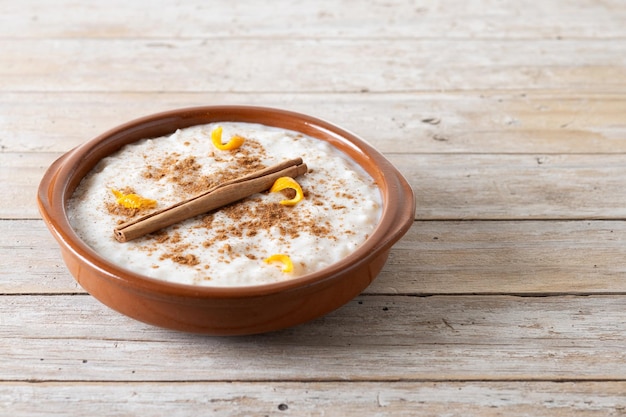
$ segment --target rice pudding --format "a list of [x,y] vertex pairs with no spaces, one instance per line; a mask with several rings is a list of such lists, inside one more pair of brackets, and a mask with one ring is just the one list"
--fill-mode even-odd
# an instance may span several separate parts
[[[81,182],[68,202],[67,212],[71,225],[80,238],[104,258],[135,272],[154,278],[183,284],[217,286],[247,286],[281,281],[319,270],[344,258],[364,242],[377,225],[382,211],[381,193],[373,180],[358,164],[328,143],[296,132],[257,124],[224,122],[208,124],[181,129],[168,136],[138,141],[101,160]],[[294,197],[284,192],[261,192],[237,202],[192,218],[128,242],[119,243],[112,232],[120,224],[187,199],[223,182],[251,173],[283,161],[300,157],[308,167],[308,172],[294,179],[302,190],[302,199],[293,205],[280,204]],[[215,146],[211,135],[219,128],[227,146],[235,138],[242,139],[238,147]],[[128,206],[120,203],[120,198],[128,195],[139,196],[149,203]],[[294,269],[285,273],[286,260],[290,261]]]

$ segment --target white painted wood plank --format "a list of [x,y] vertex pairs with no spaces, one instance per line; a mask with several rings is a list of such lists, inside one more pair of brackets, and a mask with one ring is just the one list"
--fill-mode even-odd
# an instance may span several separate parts
[[623,180],[626,174],[626,155],[446,155],[442,154],[426,155],[392,154],[389,158],[408,178],[417,196],[416,218],[430,220],[487,219],[626,219],[626,197]]
[[391,92],[476,90],[493,89],[505,90],[540,89],[602,93],[626,92],[626,42],[608,42],[604,40],[503,40],[373,39],[220,39],[162,40],[140,39],[70,39],[28,39],[0,40],[0,52],[8,65],[0,65],[0,91],[7,92],[236,92],[295,92],[338,93],[367,91],[379,93]]
[[[626,223],[622,221],[559,222],[553,221],[537,221],[509,222],[504,221],[450,222],[429,221],[415,223],[406,236],[394,246],[384,270],[364,294],[417,294],[422,295],[445,294],[587,294],[626,293],[626,283],[623,278],[626,271]],[[63,294],[84,293],[65,268],[56,243],[41,221],[36,220],[18,221],[0,221],[0,294]]]
[[61,154],[47,153],[0,153],[0,196],[0,219],[13,218],[40,218],[36,200],[36,194],[39,183],[44,173],[49,166]]
[[0,225],[0,293],[4,294],[53,293],[81,293],[85,292],[70,275],[63,262],[58,245],[42,221],[1,220]]
[[0,381],[257,381],[430,380],[434,381],[501,380],[623,380],[626,370],[626,298],[622,296],[555,297],[459,296],[408,297],[404,296],[361,296],[335,312],[305,325],[266,335],[229,338],[195,336],[162,330],[136,322],[108,309],[89,296],[0,296]]
[[393,248],[385,268],[379,277],[366,291],[371,294],[456,294],[460,293],[469,294],[560,294],[625,293],[626,255],[626,223],[622,221],[517,221],[468,221],[418,222]]
[[317,94],[178,93],[8,93],[0,95],[0,132],[0,148],[7,152],[64,152],[118,125],[142,116],[171,109],[204,105],[233,104],[259,105],[283,108],[323,118],[358,134],[383,152],[448,153],[626,153],[626,96],[618,94],[592,94],[557,92],[513,92],[484,91],[471,93]]
[[381,1],[276,1],[271,7],[253,0],[232,2],[212,1],[155,1],[148,3],[111,0],[106,3],[90,2],[76,2],[66,7],[55,1],[24,0],[4,3],[0,15],[0,37],[106,37],[222,37],[226,36],[281,37],[429,37],[443,38],[474,37],[493,38],[497,37],[534,39],[539,38],[574,37],[612,38],[626,36],[625,24],[626,14],[620,2],[615,0],[599,2],[589,0],[573,2],[551,1],[465,1],[461,3],[448,0],[417,3],[403,0]]
[[402,382],[288,382],[254,383],[238,382],[214,383],[210,382],[124,383],[0,383],[0,411],[12,415],[45,416],[129,416],[144,415],[169,417],[210,414],[224,416],[259,415],[340,416],[355,417],[382,415],[405,416],[436,416],[483,417],[504,416],[515,417],[564,415],[581,417],[622,415],[626,407],[626,382],[530,382],[520,383],[498,382]]

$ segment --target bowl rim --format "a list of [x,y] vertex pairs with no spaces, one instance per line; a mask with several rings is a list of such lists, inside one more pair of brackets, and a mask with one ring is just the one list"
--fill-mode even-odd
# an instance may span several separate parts
[[[356,269],[388,249],[408,231],[414,220],[415,200],[412,188],[399,171],[379,152],[363,139],[351,132],[325,120],[305,114],[279,108],[241,105],[212,105],[180,108],[156,113],[134,119],[110,129],[69,151],[53,162],[44,175],[39,186],[37,198],[39,209],[51,232],[63,248],[113,282],[156,297],[213,298],[242,298],[257,297],[279,292],[296,291],[314,285],[323,285],[351,270]],[[172,124],[171,133],[180,128],[220,121],[224,122],[235,121],[246,122],[253,115],[253,123],[260,123],[281,128],[300,131],[291,127],[287,128],[277,123],[256,121],[269,115],[281,120],[284,124],[294,123],[329,136],[317,138],[328,142],[348,155],[374,178],[381,192],[383,205],[379,222],[366,240],[359,245],[351,254],[320,270],[279,282],[241,286],[208,286],[177,283],[139,274],[107,260],[86,244],[74,231],[69,222],[66,210],[67,202],[78,183],[84,176],[103,157],[95,158],[90,156],[104,148],[107,156],[125,144],[122,139],[134,132],[149,130],[155,126]],[[210,119],[223,114],[237,115],[232,120]],[[185,124],[198,117],[208,119],[200,123]],[[125,142],[129,143],[155,136],[147,135]],[[68,164],[68,160],[79,158],[79,164]],[[371,161],[370,168],[363,165],[362,161]],[[62,215],[56,217],[50,212],[55,210]],[[394,206],[387,201],[398,201]]]

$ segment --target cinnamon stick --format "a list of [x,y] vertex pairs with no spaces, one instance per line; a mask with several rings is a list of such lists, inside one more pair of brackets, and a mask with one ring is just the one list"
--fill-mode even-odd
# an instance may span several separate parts
[[122,224],[114,229],[114,237],[120,242],[126,242],[156,231],[182,221],[218,208],[266,190],[270,188],[278,178],[285,176],[294,178],[307,172],[307,167],[299,157],[295,159],[286,161],[235,179],[224,182],[196,196],[168,207]]

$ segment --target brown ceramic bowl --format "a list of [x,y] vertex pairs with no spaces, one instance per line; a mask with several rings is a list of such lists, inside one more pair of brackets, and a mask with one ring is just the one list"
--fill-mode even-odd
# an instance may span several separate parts
[[[63,258],[69,270],[83,288],[107,306],[140,321],[176,330],[216,335],[252,334],[276,330],[299,324],[323,315],[343,305],[363,291],[375,278],[386,261],[391,247],[409,228],[414,220],[415,202],[411,187],[398,171],[379,153],[358,137],[330,123],[305,115],[276,109],[241,106],[212,106],[174,110],[138,119],[117,127],[70,151],[53,163],[44,175],[38,190],[39,208],[48,227],[60,245]],[[65,205],[80,181],[102,158],[111,154],[124,145],[141,139],[166,135],[178,129],[217,121],[234,121],[258,123],[298,131],[328,142],[348,154],[374,178],[382,191],[383,211],[380,222],[369,238],[352,254],[325,269],[283,282],[243,287],[203,287],[165,282],[138,274],[105,260],[80,239],[69,224]]]

